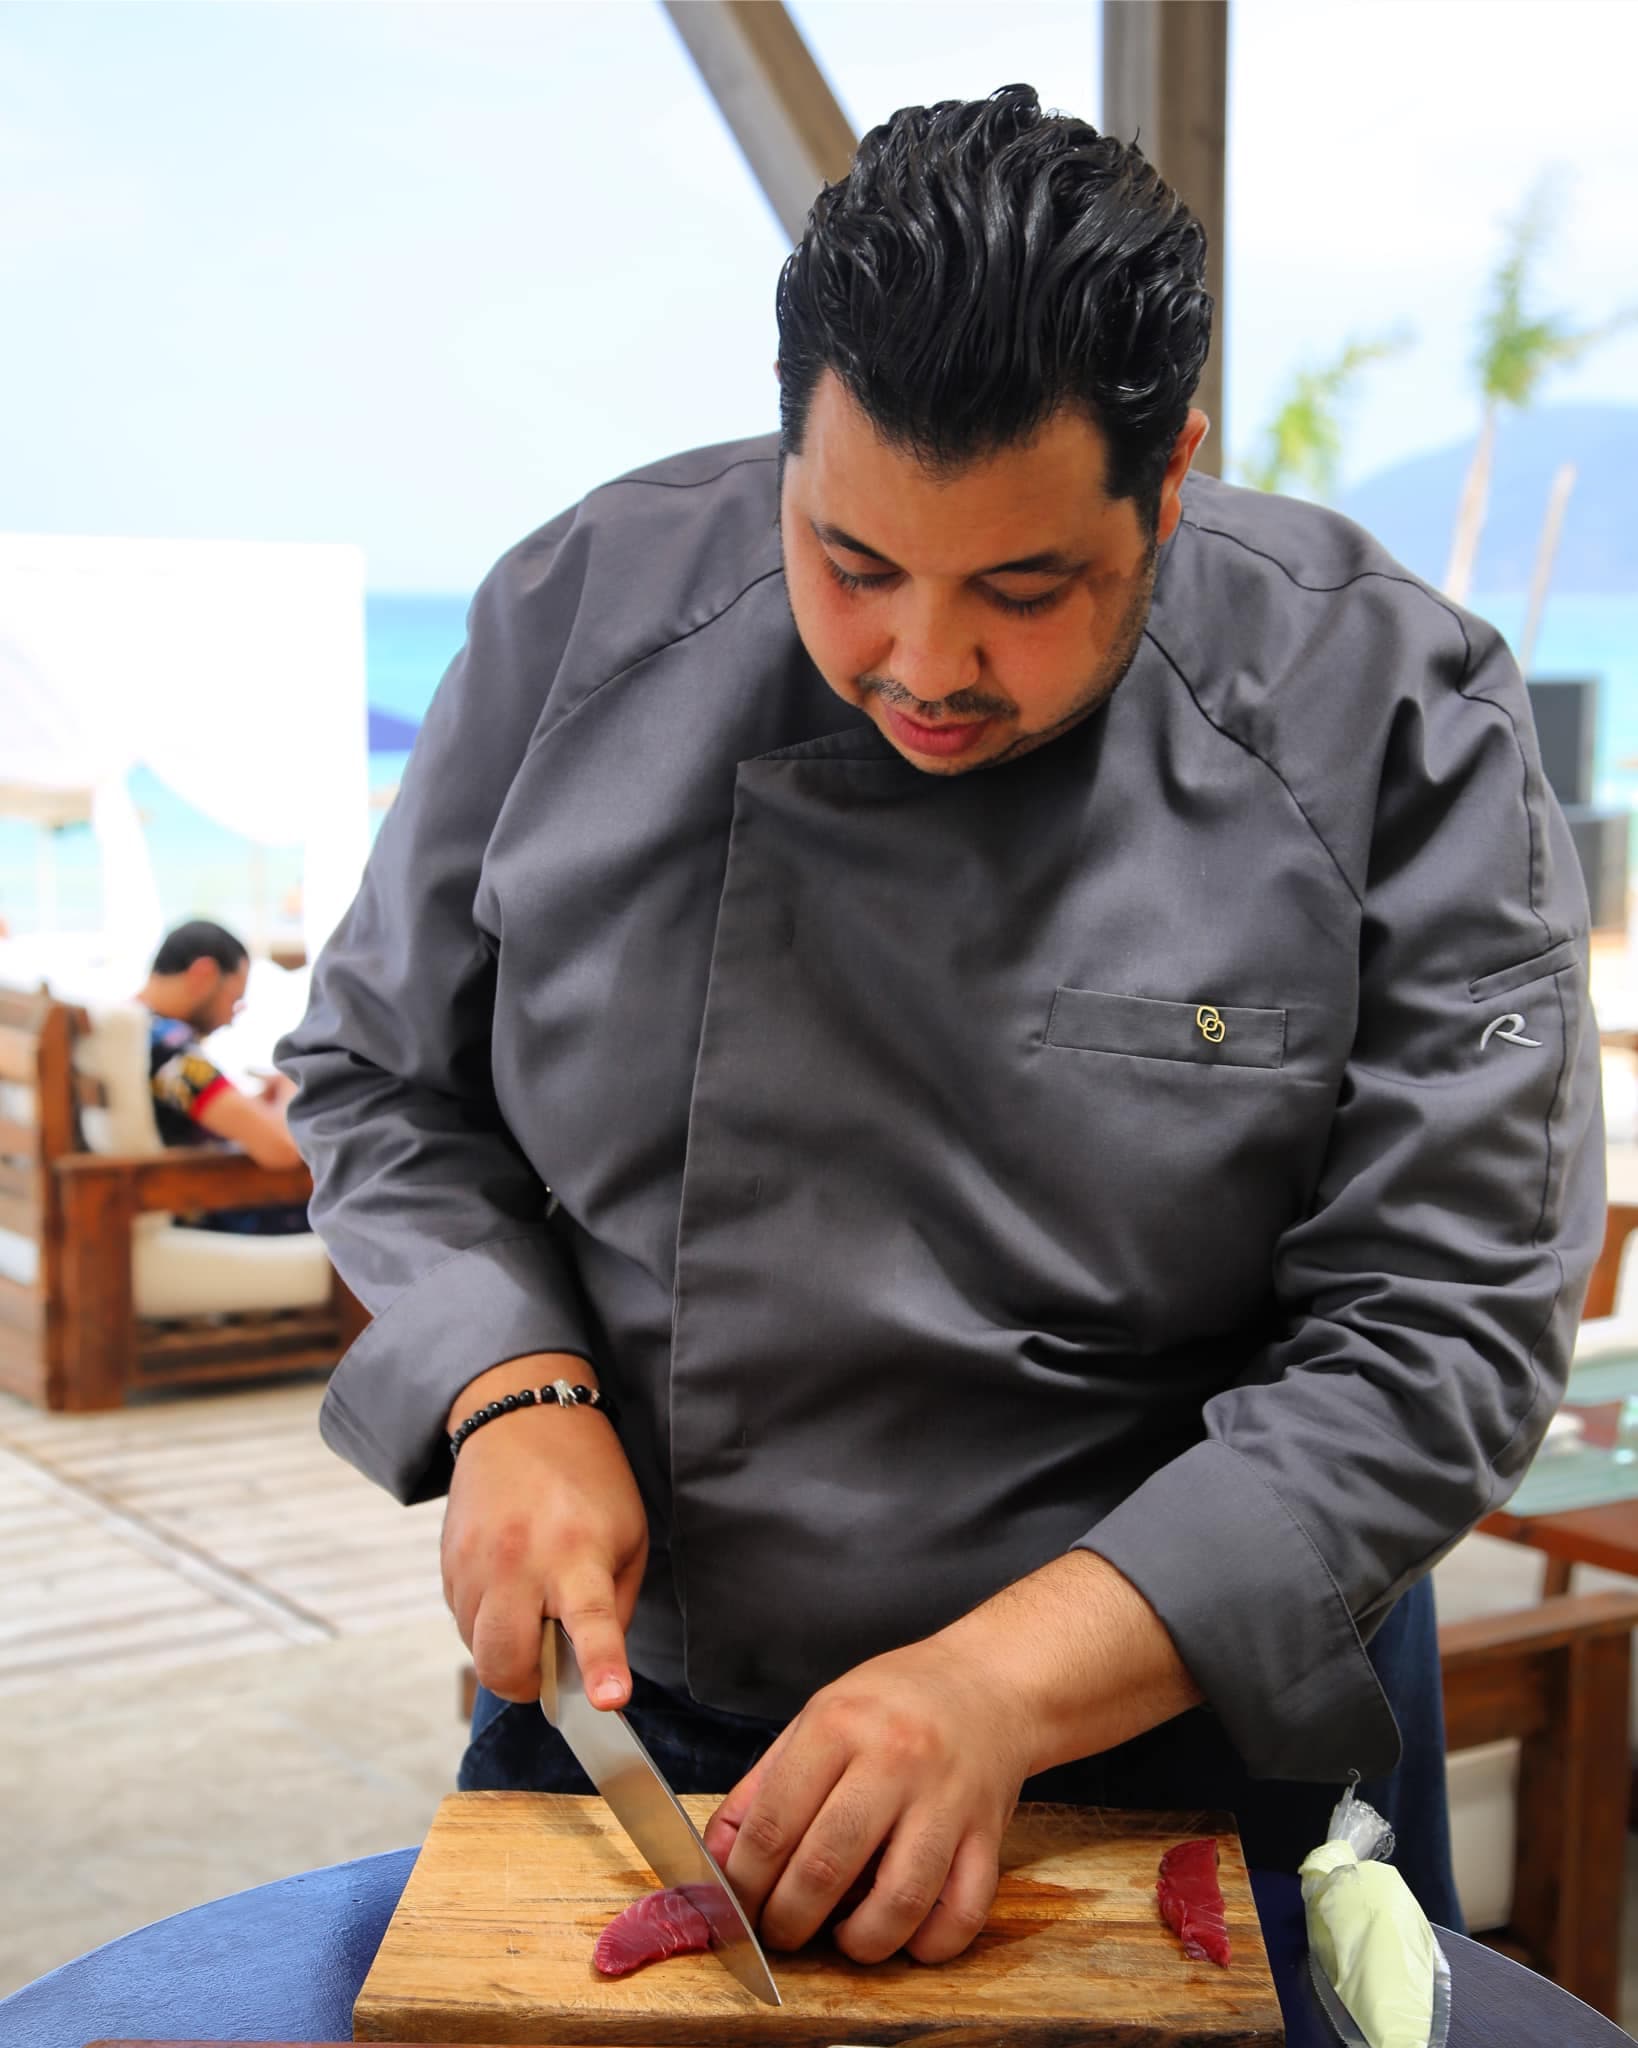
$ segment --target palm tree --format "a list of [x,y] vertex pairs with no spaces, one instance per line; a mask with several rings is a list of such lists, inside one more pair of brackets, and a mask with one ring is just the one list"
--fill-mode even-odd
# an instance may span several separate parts
[[1365,366],[1406,348],[1411,337],[1406,330],[1389,335],[1347,343],[1335,359],[1321,368],[1298,371],[1293,377],[1286,397],[1263,432],[1260,454],[1241,466],[1242,480],[1253,488],[1273,492],[1296,486],[1323,500],[1334,484],[1341,457],[1341,431],[1337,411]]
[[1490,304],[1481,318],[1476,361],[1482,404],[1481,431],[1463,486],[1444,583],[1445,592],[1458,603],[1467,598],[1487,510],[1496,435],[1502,407],[1527,405],[1549,369],[1571,365],[1634,316],[1629,311],[1589,329],[1571,330],[1559,316],[1527,317],[1524,304],[1533,263],[1549,231],[1556,208],[1556,179],[1543,175],[1508,228],[1503,257],[1490,282]]

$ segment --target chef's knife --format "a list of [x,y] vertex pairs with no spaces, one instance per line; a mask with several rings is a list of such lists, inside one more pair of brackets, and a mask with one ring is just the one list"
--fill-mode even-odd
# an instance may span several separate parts
[[541,1707],[664,1887],[686,1887],[689,1900],[705,1917],[712,1932],[712,1950],[747,1989],[772,2006],[782,2002],[761,1948],[737,1900],[694,1825],[622,1713],[594,1707],[586,1696],[574,1649],[560,1622],[551,1620],[544,1631],[541,1660]]

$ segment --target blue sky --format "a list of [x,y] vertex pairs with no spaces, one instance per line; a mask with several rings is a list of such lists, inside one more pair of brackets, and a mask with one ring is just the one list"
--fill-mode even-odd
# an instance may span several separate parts
[[[346,541],[365,547],[372,588],[466,591],[510,542],[605,476],[678,447],[767,430],[774,422],[772,289],[784,242],[662,11],[652,0],[441,0],[0,1],[0,530]],[[1355,336],[1413,324],[1415,348],[1370,376],[1349,419],[1347,478],[1474,430],[1470,332],[1501,225],[1544,167],[1564,173],[1565,218],[1542,279],[1543,302],[1591,322],[1638,298],[1638,144],[1627,105],[1638,14],[1621,0],[1233,0],[1226,443],[1243,453],[1292,369]],[[1020,78],[1069,111],[1099,118],[1095,1],[796,0],[795,15],[857,129],[911,100],[975,95]],[[1553,381],[1545,397],[1638,402],[1638,330]]]

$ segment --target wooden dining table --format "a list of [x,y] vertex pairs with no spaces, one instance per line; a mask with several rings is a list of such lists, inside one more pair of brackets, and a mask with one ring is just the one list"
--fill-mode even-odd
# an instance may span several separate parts
[[1544,1555],[1543,1596],[1549,1597],[1568,1590],[1572,1569],[1579,1564],[1638,1578],[1638,1503],[1637,1499],[1600,1506],[1533,1516],[1519,1516],[1503,1510],[1486,1517],[1479,1526],[1481,1532],[1536,1549]]
[[[1638,1461],[1631,1467],[1631,1497],[1594,1505],[1537,1512],[1510,1507],[1490,1514],[1479,1525],[1479,1532],[1536,1549],[1545,1558],[1543,1597],[1568,1592],[1574,1566],[1590,1566],[1638,1579]],[[1583,1422],[1586,1443],[1598,1449],[1612,1445],[1619,1425],[1620,1401],[1612,1401],[1574,1410]]]

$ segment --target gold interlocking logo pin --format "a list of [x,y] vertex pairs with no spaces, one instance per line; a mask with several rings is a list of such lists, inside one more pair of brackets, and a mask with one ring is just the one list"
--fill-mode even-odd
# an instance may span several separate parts
[[1203,1036],[1210,1043],[1219,1044],[1226,1038],[1226,1024],[1217,1008],[1208,1004],[1197,1007],[1196,1023]]

